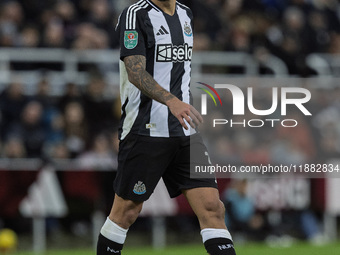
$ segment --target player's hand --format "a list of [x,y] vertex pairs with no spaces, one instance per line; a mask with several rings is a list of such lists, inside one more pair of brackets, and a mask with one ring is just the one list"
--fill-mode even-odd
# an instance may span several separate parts
[[166,103],[169,108],[171,112],[179,121],[182,126],[187,130],[188,130],[188,126],[186,124],[184,120],[193,128],[195,128],[201,123],[203,123],[203,119],[199,112],[191,105],[184,102],[175,97],[167,101]]

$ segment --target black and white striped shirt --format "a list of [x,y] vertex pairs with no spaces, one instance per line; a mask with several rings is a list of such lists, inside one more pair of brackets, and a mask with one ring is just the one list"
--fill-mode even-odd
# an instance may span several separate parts
[[190,83],[191,61],[193,42],[193,33],[192,14],[190,9],[182,4],[177,2],[175,15],[171,16],[165,13],[150,0],[141,0],[125,9],[120,16],[117,28],[118,33],[120,37],[121,51],[120,71],[121,81],[120,89],[122,106],[122,114],[120,126],[120,139],[124,139],[130,133],[156,137],[170,137],[187,136],[194,132],[193,130],[184,130],[178,120],[174,117],[166,106],[142,94],[139,89],[129,82],[125,66],[122,60],[127,56],[138,55],[142,55],[146,57],[146,69],[153,77],[159,85],[176,96],[184,102],[190,103]]

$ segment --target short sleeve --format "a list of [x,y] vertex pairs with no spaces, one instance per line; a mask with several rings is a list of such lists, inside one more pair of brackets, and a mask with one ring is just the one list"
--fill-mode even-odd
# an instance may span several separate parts
[[144,32],[145,28],[143,28],[143,24],[141,24],[140,19],[137,15],[140,13],[132,11],[129,8],[124,10],[119,19],[117,27],[117,32],[119,36],[120,48],[120,59],[123,60],[125,56],[140,55],[146,56],[146,48],[145,43]]

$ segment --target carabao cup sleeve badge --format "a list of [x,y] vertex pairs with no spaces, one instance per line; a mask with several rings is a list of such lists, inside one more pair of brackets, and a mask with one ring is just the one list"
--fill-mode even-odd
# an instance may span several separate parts
[[132,49],[136,47],[138,43],[138,32],[136,31],[125,31],[124,38],[124,45],[126,49]]

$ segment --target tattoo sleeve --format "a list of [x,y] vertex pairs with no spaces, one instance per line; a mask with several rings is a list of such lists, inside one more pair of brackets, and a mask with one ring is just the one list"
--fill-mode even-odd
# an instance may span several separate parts
[[128,75],[129,81],[133,84],[139,89],[140,89],[143,94],[161,103],[165,104],[166,102],[175,96],[160,86],[154,79],[146,70],[146,58],[141,55],[134,55],[123,58]]

